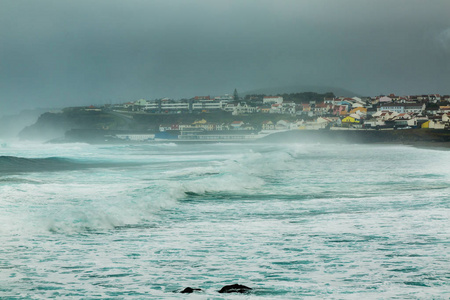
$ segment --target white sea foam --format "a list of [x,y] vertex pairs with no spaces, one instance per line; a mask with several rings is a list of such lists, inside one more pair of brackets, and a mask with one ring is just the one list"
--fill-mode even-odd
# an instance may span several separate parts
[[0,241],[2,245],[0,264],[0,295],[9,298],[180,298],[174,291],[189,286],[203,288],[202,292],[191,297],[208,299],[220,297],[216,290],[227,284],[240,283],[255,289],[245,297],[251,299],[346,298],[445,298],[448,284],[449,231],[450,152],[397,146],[263,145],[165,145],[97,146],[80,144],[64,145],[39,145],[33,150],[17,144],[1,150],[2,155],[29,157],[64,157],[92,163],[94,167],[54,172],[32,172],[3,176],[0,182]]

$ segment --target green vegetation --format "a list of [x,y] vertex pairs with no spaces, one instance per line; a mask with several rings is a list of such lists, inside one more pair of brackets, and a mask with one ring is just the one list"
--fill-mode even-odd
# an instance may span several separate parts
[[239,100],[239,96],[237,90],[238,89],[235,89],[233,95],[233,97],[234,101],[238,101]]
[[54,138],[63,135],[67,131],[71,129],[89,129],[112,130],[119,130],[126,129],[127,125],[124,120],[112,114],[101,111],[86,111],[85,109],[75,108],[68,108],[59,113],[45,113],[40,116],[35,124],[24,128],[19,135],[20,138],[30,140]]
[[92,110],[81,108],[67,108],[59,113],[46,113],[42,114],[34,125],[26,127],[20,134],[21,138],[30,140],[37,139],[49,139],[63,136],[65,132],[73,129],[77,129],[97,131],[126,130],[152,132],[157,132],[160,125],[168,126],[176,124],[191,124],[196,121],[205,120],[209,123],[222,124],[229,124],[235,121],[242,121],[260,130],[263,121],[271,121],[275,123],[280,120],[292,121],[296,120],[296,116],[277,114],[252,114],[235,116],[228,112],[220,110],[207,113],[207,112],[187,114],[159,114],[137,113],[119,113],[110,111]]

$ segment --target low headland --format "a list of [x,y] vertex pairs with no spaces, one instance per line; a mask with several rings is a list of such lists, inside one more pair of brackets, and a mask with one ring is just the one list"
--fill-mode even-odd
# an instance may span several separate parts
[[244,98],[224,96],[214,98],[198,96],[188,100],[175,101],[168,99],[149,101],[143,99],[118,105],[112,105],[66,108],[59,111],[43,113],[34,124],[23,129],[18,136],[25,140],[41,140],[53,143],[80,142],[93,143],[130,143],[169,142],[237,142],[292,143],[403,144],[424,147],[439,147],[450,148],[450,96],[430,95],[399,97],[394,95],[375,97],[357,98],[336,97],[331,93],[322,94],[312,93],[298,93],[271,96],[261,95],[248,95]]

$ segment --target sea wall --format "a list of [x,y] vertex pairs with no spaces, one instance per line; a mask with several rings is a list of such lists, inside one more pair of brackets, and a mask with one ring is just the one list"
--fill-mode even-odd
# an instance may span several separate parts
[[267,142],[290,143],[373,143],[393,143],[404,144],[435,143],[450,143],[450,130],[416,129],[408,129],[406,130],[295,130],[278,133],[263,138],[262,141]]

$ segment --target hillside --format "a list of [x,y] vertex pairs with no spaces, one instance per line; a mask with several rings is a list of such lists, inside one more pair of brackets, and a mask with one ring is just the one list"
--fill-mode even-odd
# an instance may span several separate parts
[[[282,119],[292,121],[296,119],[295,116],[276,114],[257,114],[233,116],[230,112],[219,111],[208,113],[173,114],[120,113],[109,111],[87,111],[83,109],[66,109],[62,112],[58,113],[43,113],[34,124],[26,127],[19,133],[19,137],[23,140],[39,140],[44,141],[64,137],[67,131],[78,130],[77,132],[85,132],[87,135],[90,130],[98,135],[107,134],[112,131],[120,131],[157,132],[160,125],[185,124],[191,124],[198,120],[206,120],[207,122],[221,124],[228,124],[234,121],[242,121],[250,124],[258,128],[262,122],[267,121],[277,122]],[[82,141],[82,135],[77,137]]]
[[273,95],[284,94],[300,93],[313,92],[321,94],[332,93],[337,96],[349,97],[362,96],[353,92],[342,88],[323,86],[294,85],[289,86],[264,88],[247,91],[241,94],[241,96],[257,94]]

